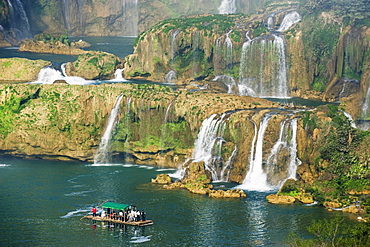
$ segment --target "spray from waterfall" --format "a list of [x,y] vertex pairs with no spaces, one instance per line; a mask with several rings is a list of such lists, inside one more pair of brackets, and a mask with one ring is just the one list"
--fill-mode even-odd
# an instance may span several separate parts
[[103,136],[102,136],[100,144],[96,154],[94,158],[94,164],[104,164],[108,162],[109,162],[109,146],[112,133],[113,130],[117,122],[117,117],[119,113],[119,109],[121,101],[124,95],[120,94],[117,98],[115,104],[110,113],[107,124],[106,129]]
[[75,76],[67,76],[65,70],[65,64],[61,64],[61,70],[58,70],[50,66],[45,67],[41,69],[38,75],[38,77],[36,81],[30,82],[32,84],[52,84],[57,80],[62,80],[69,84],[74,85],[87,85],[95,83],[95,81],[91,80],[85,80],[84,78]]

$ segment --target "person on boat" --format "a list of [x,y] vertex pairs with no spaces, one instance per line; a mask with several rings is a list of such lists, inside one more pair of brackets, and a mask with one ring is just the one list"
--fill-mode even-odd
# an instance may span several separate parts
[[141,214],[139,210],[137,211],[136,212],[136,222],[140,221],[140,220],[141,216],[140,218]]
[[104,209],[101,214],[101,217],[104,218],[106,217],[106,214]]
[[141,213],[141,220],[144,221],[146,220],[146,214],[144,210],[142,210]]
[[97,209],[94,207],[93,206],[92,211],[93,217],[96,217],[97,213]]
[[125,223],[128,219],[128,213],[126,209],[124,212],[123,220]]
[[122,210],[120,210],[119,215],[119,220],[123,221],[123,214]]

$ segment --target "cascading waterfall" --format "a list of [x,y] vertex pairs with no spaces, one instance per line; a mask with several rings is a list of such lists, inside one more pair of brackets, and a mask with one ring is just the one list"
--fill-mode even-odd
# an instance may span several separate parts
[[172,30],[170,34],[171,51],[171,59],[173,59],[175,57],[178,47],[176,40],[178,35],[180,32],[180,30],[178,29],[174,29],[176,30]]
[[23,5],[21,1],[19,0],[7,0],[10,8],[10,29],[14,34],[16,40],[19,41],[26,39],[32,38],[30,27],[27,15]]
[[237,84],[233,77],[225,75],[219,75],[221,76],[217,76],[212,80],[214,81],[218,81],[224,83],[228,88],[228,92],[229,94],[233,94],[234,92],[234,88],[238,87],[237,86]]
[[237,187],[242,189],[256,191],[268,191],[274,188],[267,183],[267,175],[263,169],[263,142],[265,131],[268,125],[268,123],[271,118],[269,115],[262,118],[262,119],[257,133],[257,128],[255,123],[255,135],[253,139],[249,164],[249,169],[247,174],[242,184]]
[[238,148],[237,150],[236,144],[232,153],[227,161],[225,165],[221,171],[220,178],[221,181],[229,181],[231,165],[232,165],[232,159],[236,156],[237,152]]
[[240,65],[239,82],[239,91],[240,95],[264,97],[271,97],[284,98],[288,97],[289,92],[288,81],[288,72],[286,60],[286,45],[283,36],[272,34],[256,38],[252,40],[247,40],[243,45]]
[[112,132],[117,122],[117,117],[119,113],[119,109],[121,101],[123,97],[121,93],[117,98],[114,107],[113,107],[109,116],[107,126],[103,136],[102,136],[100,144],[96,154],[94,158],[94,164],[104,164],[108,162],[109,162],[109,145],[111,137]]
[[278,30],[276,31],[282,32],[287,30],[295,24],[301,20],[301,18],[300,14],[296,11],[291,11],[293,12],[288,13],[284,18]]
[[219,181],[223,179],[220,175],[223,168],[217,165],[222,164],[221,157],[221,150],[223,139],[223,134],[225,126],[225,121],[228,115],[229,114],[225,113],[220,116],[216,114],[212,115],[203,121],[197,140],[195,141],[195,145],[192,157],[195,163],[196,162],[204,161],[206,169],[211,172],[213,181]]
[[[364,102],[362,108],[362,118],[365,119],[369,118],[370,116],[369,106],[370,102],[370,86],[367,91],[367,94],[366,94]],[[370,78],[370,75],[369,76]]]
[[137,36],[138,34],[138,23],[139,17],[138,0],[123,0],[123,16],[124,20],[123,35],[126,36]]
[[230,33],[233,31],[231,30],[224,36],[226,36],[224,45],[225,51],[225,55],[227,68],[232,68],[233,66],[233,46],[232,42],[230,38]]
[[57,80],[63,80],[72,85],[86,85],[94,83],[96,83],[92,80],[85,80],[84,78],[75,76],[67,76],[65,70],[65,64],[61,64],[61,71],[55,69],[50,66],[45,67],[41,69],[38,75],[38,79],[35,81],[30,83],[35,84],[52,84]]
[[164,79],[166,83],[173,84],[175,84],[177,77],[176,72],[174,70],[170,70],[172,71],[169,71],[166,75]]
[[348,113],[344,111],[342,111],[343,113],[347,118],[350,122],[351,127],[353,128],[357,128],[356,124],[353,119],[351,115]]
[[231,14],[236,13],[236,0],[222,0],[220,7],[218,8],[219,14]]
[[[296,179],[296,174],[297,168],[301,163],[297,156],[297,143],[296,139],[297,133],[297,118],[290,119],[288,118],[283,120],[280,125],[279,138],[271,150],[270,154],[266,160],[266,168],[268,176],[268,182],[274,186],[282,186],[287,179]],[[277,176],[278,173],[281,176]]]

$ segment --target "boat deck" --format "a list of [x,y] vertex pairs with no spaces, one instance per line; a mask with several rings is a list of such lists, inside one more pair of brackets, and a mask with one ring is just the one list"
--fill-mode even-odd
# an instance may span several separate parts
[[133,221],[124,221],[116,219],[112,219],[108,217],[103,217],[97,216],[93,217],[92,215],[88,215],[81,218],[82,219],[89,219],[98,221],[114,223],[119,224],[131,225],[136,226],[146,226],[151,225],[153,224],[152,220],[138,221],[137,222]]

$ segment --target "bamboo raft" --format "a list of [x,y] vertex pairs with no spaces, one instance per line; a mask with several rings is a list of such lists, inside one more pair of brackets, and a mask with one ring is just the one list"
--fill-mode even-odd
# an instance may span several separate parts
[[[146,226],[151,225],[153,224],[152,220],[140,220],[136,221],[128,220],[123,220],[123,216],[117,216],[117,215],[113,217],[107,216],[101,217],[100,215],[94,216],[90,214],[88,214],[84,216],[79,220],[86,219],[90,219],[94,221],[108,222],[118,224],[122,224],[136,226]],[[112,210],[116,210],[125,211],[126,209],[130,209],[135,206],[130,205],[111,202],[104,202],[104,203],[100,205],[103,209]]]
[[103,217],[97,216],[93,217],[92,215],[87,215],[81,218],[82,219],[89,219],[97,221],[114,223],[117,224],[122,224],[136,226],[146,226],[151,225],[153,224],[152,220],[147,220],[143,221],[141,220],[136,222],[134,221],[124,221],[116,219],[112,219],[108,217]]

